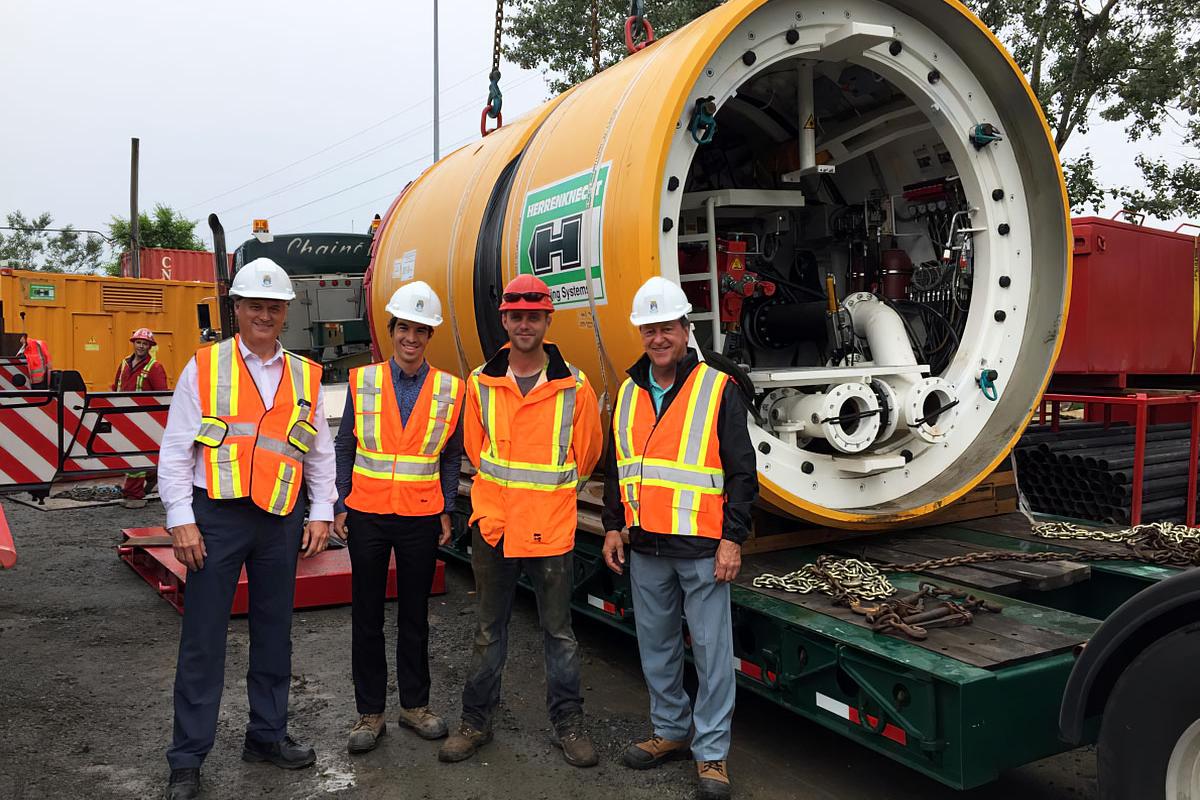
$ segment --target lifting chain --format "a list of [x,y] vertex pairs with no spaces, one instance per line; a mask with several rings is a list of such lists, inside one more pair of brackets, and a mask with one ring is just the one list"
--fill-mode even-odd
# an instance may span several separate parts
[[862,560],[851,558],[839,558],[829,555],[820,555],[814,563],[806,564],[798,570],[781,576],[763,574],[753,579],[753,585],[757,588],[769,588],[801,594],[807,594],[815,591],[830,595],[837,602],[848,603],[853,600],[881,600],[889,597],[895,593],[895,588],[876,566]]
[[[480,121],[480,128],[481,136],[486,136],[503,125],[502,110],[503,98],[499,83],[501,77],[500,64],[504,11],[504,0],[496,0],[495,22],[491,71],[489,75],[489,90],[487,103],[482,111]],[[487,121],[489,117],[496,120],[496,128],[487,129]]]

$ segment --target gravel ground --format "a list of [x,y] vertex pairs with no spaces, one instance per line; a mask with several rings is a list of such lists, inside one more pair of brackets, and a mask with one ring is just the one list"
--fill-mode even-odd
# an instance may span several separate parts
[[[7,501],[3,503],[21,557],[16,569],[0,575],[0,800],[28,800],[47,797],[146,798],[159,796],[167,774],[164,752],[171,732],[171,695],[179,622],[178,614],[113,554],[121,527],[162,524],[162,508],[156,503],[135,512],[113,506],[46,513]],[[317,746],[317,768],[292,773],[238,759],[246,715],[245,674],[248,645],[245,620],[231,620],[224,701],[215,748],[203,770],[206,798],[451,798],[455,800],[580,798],[676,800],[693,797],[694,767],[679,761],[645,773],[622,768],[618,756],[628,741],[647,733],[647,699],[633,638],[596,623],[581,620],[575,627],[584,655],[585,708],[602,763],[589,771],[571,768],[552,745],[545,711],[540,638],[532,598],[522,594],[514,610],[504,691],[494,742],[471,761],[449,766],[436,761],[437,744],[423,741],[394,724],[376,752],[351,758],[344,745],[355,715],[350,677],[350,616],[348,607],[304,612],[295,615],[291,726],[292,735]],[[872,798],[1073,800],[1095,796],[1094,754],[1082,749],[1008,772],[995,784],[970,792],[957,793],[756,697],[740,694],[729,769],[740,798]],[[451,563],[447,569],[448,593],[431,601],[432,706],[454,721],[459,711],[459,694],[469,656],[474,605],[469,569]]]

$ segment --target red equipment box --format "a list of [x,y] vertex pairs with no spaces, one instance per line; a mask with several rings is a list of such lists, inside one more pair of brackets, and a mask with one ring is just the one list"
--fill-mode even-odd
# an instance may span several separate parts
[[1062,350],[1055,367],[1054,388],[1078,387],[1141,388],[1167,384],[1161,380],[1167,376],[1194,376],[1200,373],[1200,237],[1094,217],[1073,219],[1073,271],[1070,304]]
[[[125,541],[117,550],[119,558],[128,565],[178,611],[182,614],[188,572],[186,567],[174,557],[172,547],[158,544],[166,535],[165,528],[124,528]],[[294,608],[299,609],[343,605],[351,603],[351,571],[348,549],[341,548],[325,551],[309,559],[298,559]],[[248,588],[246,572],[243,568],[234,596],[231,613],[235,616],[246,615],[248,608]],[[438,559],[430,595],[445,594],[444,563]],[[397,593],[395,560],[394,553],[390,563],[386,598],[395,599]],[[155,544],[140,545],[138,540],[155,541]]]

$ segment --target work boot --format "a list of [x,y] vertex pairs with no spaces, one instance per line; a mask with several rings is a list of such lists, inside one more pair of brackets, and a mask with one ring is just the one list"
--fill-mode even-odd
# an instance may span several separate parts
[[570,764],[577,767],[588,767],[595,766],[598,762],[598,758],[591,740],[583,728],[583,718],[581,714],[568,718],[556,727],[556,738],[553,744],[562,749],[565,761]]
[[268,743],[256,741],[247,736],[244,742],[242,760],[248,762],[269,762],[283,769],[299,769],[308,767],[315,763],[316,758],[314,749],[296,742],[291,736],[287,735],[280,741]]
[[439,716],[430,712],[428,706],[423,706],[419,708],[411,709],[401,708],[397,721],[402,725],[411,729],[424,739],[431,740],[441,739],[447,736],[448,730],[445,720]]
[[139,509],[147,506],[147,501],[143,498],[125,498],[120,501],[123,508],[130,509]]
[[167,789],[164,795],[165,800],[194,800],[199,797],[200,768],[182,768],[180,769],[172,769]]
[[623,753],[622,760],[626,766],[635,769],[648,769],[659,766],[667,761],[679,758],[687,758],[690,754],[689,742],[685,740],[669,740],[655,734],[646,740],[630,744]]
[[471,757],[478,750],[492,740],[493,734],[490,728],[485,731],[480,731],[467,722],[462,721],[457,732],[449,737],[439,750],[438,755],[439,760],[443,762],[459,762]]
[[348,743],[348,749],[350,753],[364,753],[375,749],[379,740],[386,732],[386,725],[383,713],[377,714],[362,714],[352,729]]
[[726,767],[726,760],[696,761],[698,776],[698,789],[697,796],[698,800],[726,800],[731,797],[731,786]]

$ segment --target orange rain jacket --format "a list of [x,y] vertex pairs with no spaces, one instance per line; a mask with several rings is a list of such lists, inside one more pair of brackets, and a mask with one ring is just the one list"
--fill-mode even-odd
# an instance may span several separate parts
[[540,557],[560,555],[573,549],[577,517],[577,491],[589,477],[600,458],[603,440],[597,397],[586,376],[565,361],[556,345],[543,343],[547,361],[545,379],[523,396],[509,372],[507,344],[487,363],[473,371],[468,381],[464,433],[465,451],[477,470],[472,487],[472,523],[478,522],[483,538],[494,547],[502,540],[505,557]]

